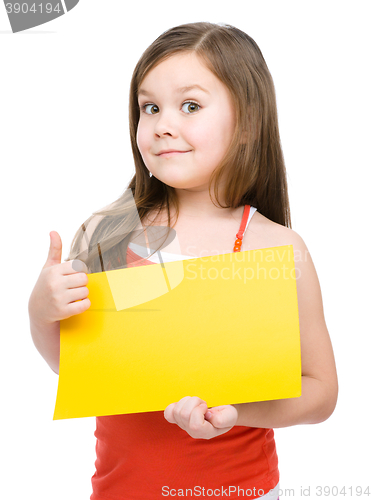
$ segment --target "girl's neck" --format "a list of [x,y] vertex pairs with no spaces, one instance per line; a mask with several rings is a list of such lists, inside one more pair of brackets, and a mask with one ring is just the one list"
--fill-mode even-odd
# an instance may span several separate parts
[[222,208],[212,203],[208,191],[194,191],[178,189],[176,191],[178,197],[180,217],[185,218],[212,219],[223,218],[231,218],[232,214],[237,210],[232,208]]

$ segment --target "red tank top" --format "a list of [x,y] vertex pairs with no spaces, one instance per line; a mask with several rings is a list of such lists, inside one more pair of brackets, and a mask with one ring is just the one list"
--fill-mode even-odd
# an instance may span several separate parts
[[[93,493],[90,500],[159,500],[165,497],[197,496],[215,499],[226,496],[231,499],[241,498],[242,494],[238,489],[244,490],[244,495],[253,498],[261,496],[276,486],[279,480],[278,462],[273,429],[235,426],[227,433],[209,440],[194,439],[176,425],[166,421],[162,411],[143,413],[97,417],[96,422],[96,471],[92,478]],[[128,248],[127,259],[128,266],[143,265],[153,265],[151,261],[141,259]],[[250,206],[246,204],[237,238],[242,239],[248,219]]]

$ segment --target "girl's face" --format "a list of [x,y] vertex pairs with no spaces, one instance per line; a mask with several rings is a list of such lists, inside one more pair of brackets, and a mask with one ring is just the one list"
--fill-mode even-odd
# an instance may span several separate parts
[[229,148],[233,135],[236,121],[235,110],[230,94],[225,86],[202,62],[193,52],[172,56],[160,63],[149,72],[141,83],[138,94],[139,98],[140,116],[137,132],[137,143],[144,162],[148,169],[157,179],[174,188],[198,190],[207,189],[210,176]]

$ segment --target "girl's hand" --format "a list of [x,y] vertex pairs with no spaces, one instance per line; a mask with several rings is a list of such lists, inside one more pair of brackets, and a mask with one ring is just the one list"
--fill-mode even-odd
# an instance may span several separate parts
[[88,281],[86,264],[78,260],[61,263],[62,249],[62,244],[60,236],[57,232],[53,231],[50,234],[50,245],[48,257],[30,297],[29,304],[30,317],[36,324],[43,325],[51,324],[79,313],[83,312],[89,308],[90,302],[88,298],[88,289],[86,286]]
[[196,439],[209,439],[218,436],[227,432],[236,424],[238,413],[235,407],[228,405],[215,407],[209,409],[206,402],[197,397],[184,397],[179,402],[170,404],[164,411],[165,418],[168,422],[176,424],[185,431],[192,437]]

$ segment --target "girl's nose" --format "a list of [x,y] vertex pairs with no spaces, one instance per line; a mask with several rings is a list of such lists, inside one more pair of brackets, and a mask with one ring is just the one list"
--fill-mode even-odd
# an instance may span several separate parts
[[159,137],[166,136],[177,137],[178,134],[177,129],[176,120],[172,117],[171,113],[160,112],[157,118],[154,131],[156,136]]

